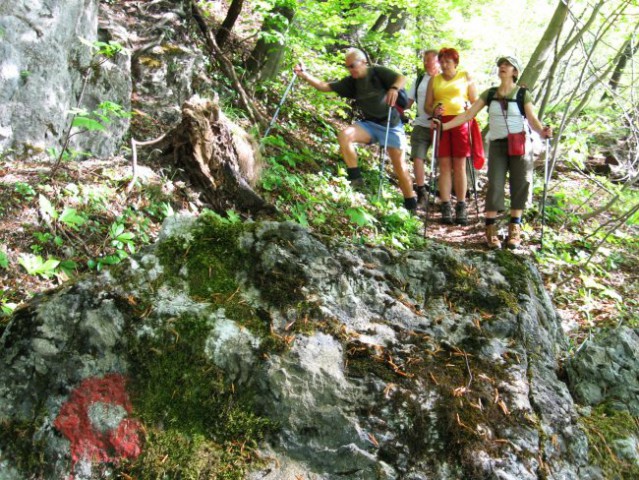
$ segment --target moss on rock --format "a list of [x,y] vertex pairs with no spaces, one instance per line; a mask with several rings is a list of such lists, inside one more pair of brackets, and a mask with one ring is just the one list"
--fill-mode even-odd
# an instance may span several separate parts
[[589,415],[581,417],[580,422],[586,433],[589,444],[589,459],[591,463],[598,466],[603,470],[605,478],[622,480],[639,478],[639,465],[636,460],[637,452],[634,452],[634,459],[623,458],[614,442],[625,441],[634,439],[635,445],[639,442],[639,418],[631,416],[628,412],[611,408],[606,403],[593,408]]
[[144,422],[147,431],[146,444],[142,454],[137,460],[121,467],[121,472],[140,478],[220,478],[241,479],[249,464],[257,459],[249,452],[274,425],[256,412],[252,400],[255,393],[248,388],[237,389],[226,381],[223,372],[215,366],[205,354],[205,343],[211,328],[205,319],[184,317],[178,321],[167,324],[154,338],[144,337],[132,341],[130,353],[132,400],[136,416]]

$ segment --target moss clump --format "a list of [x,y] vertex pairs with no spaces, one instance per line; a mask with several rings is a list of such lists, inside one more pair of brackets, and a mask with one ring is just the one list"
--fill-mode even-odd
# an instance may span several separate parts
[[593,464],[599,466],[604,472],[605,478],[622,480],[639,479],[639,465],[630,463],[625,459],[619,457],[612,442],[633,436],[639,439],[639,418],[634,417],[627,412],[613,409],[605,403],[594,408],[590,415],[581,418],[580,422],[588,438],[589,444],[589,461]]
[[119,473],[125,478],[132,473],[138,473],[137,478],[143,478],[151,480],[180,479],[187,480],[200,480],[204,479],[219,480],[241,480],[245,478],[245,471],[247,466],[255,461],[252,450],[240,444],[233,444],[221,445],[199,434],[190,435],[177,430],[162,431],[154,430],[149,432],[147,449],[143,457],[134,465],[119,468]]
[[[244,301],[240,292],[240,286],[235,275],[251,262],[238,248],[239,236],[249,227],[243,224],[226,220],[212,212],[206,212],[199,217],[194,226],[185,236],[175,236],[158,245],[158,254],[167,276],[161,280],[179,289],[185,279],[187,283],[190,296],[197,301],[205,302],[224,307],[226,316],[261,336],[268,336],[270,332],[270,324],[266,322]],[[186,271],[186,279],[180,278],[179,273],[184,267]]]
[[393,382],[397,381],[397,376],[388,360],[388,354],[383,347],[376,348],[370,345],[364,344],[358,341],[352,341],[345,346],[347,374],[353,377],[364,378],[370,375],[374,375],[386,382]]
[[505,250],[496,252],[495,259],[496,263],[501,267],[501,271],[511,287],[510,292],[519,292],[524,293],[528,291],[528,287],[532,279],[532,274],[526,262],[519,256],[508,251]]
[[158,69],[162,67],[162,63],[163,62],[158,59],[147,56],[141,56],[139,59],[140,63],[146,67],[152,69]]
[[442,270],[446,273],[447,280],[445,297],[451,308],[462,308],[468,310],[477,310],[493,312],[505,308],[514,313],[519,313],[520,309],[517,293],[527,291],[530,275],[530,271],[521,259],[509,252],[496,252],[496,262],[500,267],[501,271],[507,279],[511,288],[507,290],[494,287],[490,289],[481,288],[482,279],[478,268],[472,263],[466,263],[450,255],[443,256],[440,260]]
[[[262,298],[269,303],[280,308],[293,307],[304,304],[304,297],[300,288],[307,282],[298,266],[292,262],[281,262],[265,272],[255,260],[257,253],[241,250],[239,246],[239,237],[254,226],[230,221],[212,212],[205,212],[197,220],[192,228],[183,235],[176,235],[159,245],[158,254],[166,272],[171,272],[165,281],[178,287],[187,279],[190,296],[196,300],[208,302],[225,307],[227,317],[249,328],[262,336],[268,336],[271,324],[263,322],[250,306],[243,300],[236,276],[238,272],[246,272],[259,287]],[[186,272],[186,278],[181,278],[179,273],[184,268]]]
[[49,474],[47,471],[48,459],[46,459],[44,454],[45,450],[45,440],[36,441],[37,426],[41,424],[41,419],[36,421],[10,422],[0,423],[0,446],[2,450],[2,458],[6,458],[10,459],[13,466],[19,471],[25,473],[25,479],[27,473],[35,478],[48,478]]
[[204,354],[205,342],[210,329],[205,320],[194,318],[181,318],[177,323],[169,324],[153,338],[133,339],[130,351],[132,401],[136,417],[144,423],[147,433],[146,443],[142,454],[136,461],[121,467],[120,472],[138,478],[220,478],[243,479],[248,463],[256,460],[250,452],[256,444],[274,425],[255,411],[252,400],[254,392],[246,389],[237,389],[225,382],[223,374]]

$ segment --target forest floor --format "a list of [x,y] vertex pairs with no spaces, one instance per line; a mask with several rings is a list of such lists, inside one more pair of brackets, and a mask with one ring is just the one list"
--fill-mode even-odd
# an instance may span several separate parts
[[[48,161],[18,161],[0,160],[0,306],[5,314],[0,319],[0,334],[11,310],[41,292],[64,285],[71,279],[104,268],[154,241],[164,218],[174,212],[187,211],[197,214],[203,207],[196,192],[184,180],[157,165],[140,166],[137,182],[130,188],[131,165],[125,158],[118,157],[107,160],[88,160],[64,165],[54,178],[50,177],[51,165]],[[638,327],[639,269],[639,250],[636,241],[639,230],[635,224],[622,226],[623,234],[615,236],[612,243],[605,243],[585,268],[594,241],[589,243],[585,231],[574,217],[560,222],[555,219],[546,229],[550,245],[540,252],[538,219],[531,219],[532,228],[525,229],[525,244],[514,253],[527,256],[537,262],[547,288],[563,321],[566,330],[576,347],[599,328],[626,323]],[[485,251],[482,200],[484,193],[482,188],[478,191],[479,205],[475,205],[474,198],[469,199],[469,226],[440,225],[437,204],[431,207],[430,219],[426,223],[426,238],[461,248]],[[561,186],[562,196],[591,188],[583,176],[563,173]],[[504,216],[500,222],[504,227],[508,220]],[[627,247],[634,240],[635,248]]]

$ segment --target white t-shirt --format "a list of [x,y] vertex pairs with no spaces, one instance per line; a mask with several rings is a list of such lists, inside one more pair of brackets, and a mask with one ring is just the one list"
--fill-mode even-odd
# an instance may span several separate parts
[[[428,74],[425,73],[417,89],[417,116],[412,124],[430,128],[431,124],[431,117],[424,111],[424,107],[426,98],[426,93],[429,82],[431,78]],[[408,98],[414,101],[415,99],[415,88],[417,80],[416,78],[407,93]]]
[[[488,109],[489,115],[489,130],[488,139],[493,140],[506,138],[509,133],[517,133],[525,130],[524,119],[519,110],[517,103],[513,101],[507,102],[507,110],[502,113],[501,102],[496,97],[491,103]],[[519,88],[515,88],[506,98],[515,99]],[[530,93],[527,90],[524,96],[524,104],[531,101]],[[488,89],[479,96],[482,100],[487,101]]]

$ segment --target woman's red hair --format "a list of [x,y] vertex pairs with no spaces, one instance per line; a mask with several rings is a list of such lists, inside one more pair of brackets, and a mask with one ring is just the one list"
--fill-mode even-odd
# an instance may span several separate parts
[[438,60],[441,62],[445,57],[454,61],[455,65],[459,65],[459,54],[457,50],[453,48],[442,48],[438,53]]

